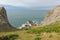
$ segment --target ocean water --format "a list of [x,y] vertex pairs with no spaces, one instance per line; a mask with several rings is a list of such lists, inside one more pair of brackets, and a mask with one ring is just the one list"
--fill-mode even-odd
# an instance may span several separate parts
[[16,10],[12,9],[14,10],[7,10],[7,13],[8,19],[11,25],[18,28],[19,26],[20,28],[23,24],[27,23],[28,20],[30,20],[34,21],[39,24],[44,18],[46,15],[46,13],[50,10],[44,10],[46,9],[42,10]]

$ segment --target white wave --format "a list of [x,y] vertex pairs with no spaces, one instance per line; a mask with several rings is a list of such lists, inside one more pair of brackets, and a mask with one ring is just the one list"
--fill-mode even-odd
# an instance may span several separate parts
[[24,25],[28,25],[31,26],[31,24],[22,24],[22,26],[17,29],[21,29],[27,26]]
[[[25,25],[33,26],[27,21],[27,23],[23,24],[22,23],[22,27],[21,25],[18,29],[23,29],[21,28],[27,27]],[[38,25],[38,22],[34,21],[31,22],[36,23],[34,24]]]
[[22,26],[17,29],[23,29],[21,28],[25,27],[26,24],[22,24]]

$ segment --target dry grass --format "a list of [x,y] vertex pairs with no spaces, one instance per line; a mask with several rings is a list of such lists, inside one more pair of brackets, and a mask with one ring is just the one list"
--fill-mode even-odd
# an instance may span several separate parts
[[[25,30],[24,28],[23,30],[19,30],[19,31],[12,31],[12,32],[0,32],[0,37],[2,37],[2,36],[11,35],[13,34],[19,35],[19,37],[16,40],[60,40],[60,25],[59,24],[60,24],[60,22],[58,22],[56,24],[53,24],[53,25],[48,25],[47,27],[38,27],[36,28],[36,27],[32,27],[31,29]],[[51,29],[53,29],[52,31]],[[27,32],[27,31],[29,31]],[[31,31],[30,31],[31,30]],[[28,33],[29,32],[29,33]],[[31,33],[32,32],[32,33]]]
[[[2,33],[0,33],[0,36],[11,35],[11,34],[16,34],[20,36],[16,40],[35,40],[36,37],[40,37],[41,38],[41,40],[60,40],[60,34],[59,33],[52,32],[52,33],[45,33],[46,32],[39,34],[39,35],[38,34],[30,34],[30,33],[26,33],[26,31],[23,30],[23,31],[16,31],[16,32],[2,32]],[[38,36],[37,35],[38,35]]]

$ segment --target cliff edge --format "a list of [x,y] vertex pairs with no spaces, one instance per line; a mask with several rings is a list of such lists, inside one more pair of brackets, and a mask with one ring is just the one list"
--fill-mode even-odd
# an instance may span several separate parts
[[60,21],[60,6],[58,6],[52,10],[48,12],[45,18],[41,23],[40,25],[43,26],[51,24],[57,21]]
[[8,21],[6,11],[4,7],[0,7],[0,31],[6,31],[15,30],[15,28],[11,26],[9,22]]

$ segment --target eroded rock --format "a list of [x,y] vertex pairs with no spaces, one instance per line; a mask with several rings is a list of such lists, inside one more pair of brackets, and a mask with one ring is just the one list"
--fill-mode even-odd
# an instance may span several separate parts
[[42,21],[40,25],[43,26],[51,24],[57,21],[60,21],[60,6],[58,6],[49,12],[47,14],[44,20],[45,21]]

